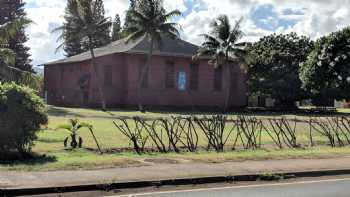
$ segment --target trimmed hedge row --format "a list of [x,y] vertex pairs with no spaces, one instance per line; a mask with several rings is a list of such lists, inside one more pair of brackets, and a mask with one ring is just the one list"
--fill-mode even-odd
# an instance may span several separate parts
[[[140,117],[126,118],[118,118],[114,123],[118,131],[128,138],[134,149],[137,153],[141,154],[149,150],[146,146],[150,143],[155,148],[151,150],[164,153],[185,151],[194,152],[198,151],[199,136],[205,136],[207,146],[206,149],[221,152],[228,148],[235,150],[236,148],[251,149],[258,149],[265,145],[273,146],[280,149],[287,148],[298,148],[306,145],[311,146],[320,145],[314,140],[315,135],[319,136],[329,145],[333,147],[338,147],[350,145],[350,118],[346,117],[320,118],[313,117],[303,122],[304,128],[297,128],[298,119],[274,118],[262,119],[252,116],[239,116],[236,118],[231,118],[221,115],[216,116],[198,117],[194,116],[188,117],[178,117],[151,119],[145,119]],[[298,132],[302,132],[308,136],[308,144],[300,144],[298,138]],[[274,144],[263,144],[262,135],[269,137]],[[229,148],[227,144],[230,144]]]

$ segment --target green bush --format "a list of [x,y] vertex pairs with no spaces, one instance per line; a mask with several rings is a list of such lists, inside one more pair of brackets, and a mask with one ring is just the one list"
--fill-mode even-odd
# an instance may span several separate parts
[[13,83],[0,83],[0,155],[3,156],[12,153],[18,153],[22,155],[30,152],[33,145],[33,142],[37,137],[36,133],[40,130],[41,126],[47,124],[48,120],[46,109],[45,105],[40,97],[39,98],[31,88],[19,86]]

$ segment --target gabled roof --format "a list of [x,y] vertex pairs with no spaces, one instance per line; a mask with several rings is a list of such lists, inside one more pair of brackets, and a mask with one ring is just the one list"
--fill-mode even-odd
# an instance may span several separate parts
[[[121,53],[138,54],[147,54],[149,50],[150,41],[146,36],[134,41],[126,42],[127,39],[123,39],[113,42],[106,46],[99,48],[95,49],[95,56],[98,57],[106,56],[108,55]],[[191,57],[198,51],[198,46],[195,45],[180,39],[172,39],[166,36],[162,36],[162,43],[161,47],[155,47],[153,55],[155,55],[181,57]],[[81,62],[87,60],[91,58],[90,52],[85,52],[80,54],[60,60],[44,64],[47,65],[60,64]]]

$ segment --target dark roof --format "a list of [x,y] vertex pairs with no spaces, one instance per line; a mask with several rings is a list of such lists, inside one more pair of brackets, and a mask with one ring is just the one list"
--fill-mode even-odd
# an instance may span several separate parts
[[[100,57],[118,53],[141,54],[145,54],[149,51],[150,41],[147,37],[143,37],[138,40],[126,42],[126,39],[122,39],[114,42],[106,46],[99,48],[95,49],[95,56]],[[154,51],[154,55],[170,56],[181,57],[191,57],[198,51],[198,46],[195,45],[180,39],[172,39],[166,36],[162,36],[162,43],[161,47],[155,47]],[[46,65],[60,64],[69,63],[81,62],[87,60],[91,58],[90,52],[85,52],[81,54],[45,64]]]

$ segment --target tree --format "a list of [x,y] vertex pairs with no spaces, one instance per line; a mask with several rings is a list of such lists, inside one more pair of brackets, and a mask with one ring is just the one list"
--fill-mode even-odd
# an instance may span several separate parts
[[113,23],[112,30],[112,41],[116,41],[122,38],[121,32],[122,28],[121,30],[121,24],[120,17],[117,13],[116,15]]
[[0,25],[0,81],[4,81],[6,82],[13,81],[19,83],[25,84],[31,86],[36,86],[37,81],[35,77],[33,76],[31,72],[24,71],[14,67],[16,60],[16,53],[9,48],[9,43],[10,39],[15,37],[20,30],[31,23],[31,21],[24,17],[20,17],[9,21],[4,24]]
[[[62,26],[55,29],[54,31],[61,31],[61,36],[59,37],[63,40],[63,44],[61,46],[66,44],[73,40],[78,40],[81,42],[83,42],[90,52],[91,58],[91,66],[96,79],[100,96],[102,110],[106,110],[106,102],[103,88],[100,77],[98,73],[98,69],[96,61],[94,49],[99,46],[99,44],[107,39],[106,33],[106,29],[110,29],[111,25],[111,18],[106,18],[101,15],[105,11],[102,11],[103,5],[102,0],[70,0],[72,4],[71,10],[74,14],[74,18],[71,23],[67,23]],[[66,32],[70,32],[69,36],[67,36]]]
[[[90,50],[90,44],[88,39],[76,39],[75,31],[71,27],[79,25],[79,22],[81,22],[80,14],[77,9],[79,5],[79,1],[75,0],[68,0],[64,18],[66,19],[62,27],[57,28],[64,33],[59,37],[59,40],[64,40],[64,44],[58,48],[63,47],[67,57],[73,56]],[[97,48],[103,46],[109,43],[111,39],[110,36],[110,27],[106,26],[101,26],[96,32],[95,36],[92,39],[92,47]],[[104,5],[102,0],[81,0],[84,1],[88,4],[95,7],[95,9],[91,20],[99,21],[103,21],[105,17]]]
[[161,46],[162,38],[163,35],[175,39],[179,37],[179,32],[177,28],[176,29],[177,24],[173,22],[169,22],[170,19],[175,16],[181,15],[180,11],[176,10],[167,13],[163,6],[163,0],[139,0],[136,4],[135,9],[130,11],[130,22],[126,30],[128,32],[130,32],[126,42],[133,41],[145,37],[148,39],[150,44],[146,62],[142,70],[138,85],[138,105],[140,111],[144,111],[142,101],[142,92],[143,88],[142,85],[145,81],[146,76],[148,72],[155,45]]
[[[25,33],[25,25],[24,25],[18,28],[16,35],[9,39],[7,48],[11,49],[14,52],[15,56],[15,61],[14,65],[10,65],[16,68],[24,71],[33,72],[34,72],[33,68],[32,68],[30,56],[29,51],[31,49],[23,44],[28,41],[28,39]],[[5,24],[6,22],[14,20],[20,17],[26,17],[26,12],[25,14],[24,7],[25,3],[24,3],[20,1],[11,1],[11,6],[8,7],[9,10],[6,10],[3,14],[0,20],[0,24]]]
[[95,7],[94,14],[93,18],[94,17],[96,21],[102,21],[105,19],[107,19],[109,23],[108,22],[108,26],[103,26],[103,25],[95,32],[95,36],[93,37],[92,38],[92,43],[88,42],[90,41],[83,42],[83,48],[89,52],[90,48],[91,43],[94,48],[98,48],[106,45],[110,43],[111,41],[111,25],[112,25],[110,17],[106,18],[105,16],[105,12],[103,0],[84,0],[91,3],[88,3],[94,7]]
[[345,99],[350,100],[350,26],[340,31],[332,33],[317,40],[315,47],[308,57],[305,63],[301,65],[300,72],[300,78],[303,83],[303,87],[311,92],[316,105],[327,105],[333,102],[334,99],[341,100]]
[[301,87],[302,84],[299,78],[299,65],[306,60],[307,56],[313,47],[313,42],[308,38],[304,36],[299,37],[296,33],[289,33],[291,34],[279,35],[273,34],[262,38],[251,46],[249,50],[248,73],[248,87],[250,95],[267,96],[276,100],[276,105],[280,107],[295,107],[295,102],[306,98],[307,94]]
[[224,111],[226,111],[229,105],[229,101],[231,100],[232,90],[232,66],[235,64],[232,64],[235,60],[239,62],[244,64],[245,60],[245,55],[246,53],[244,47],[246,43],[238,43],[239,39],[241,39],[243,35],[240,26],[242,19],[236,22],[232,28],[228,16],[222,15],[216,19],[212,22],[211,26],[212,30],[211,30],[210,34],[202,34],[205,40],[202,44],[194,58],[198,58],[201,56],[210,56],[209,64],[213,65],[216,69],[223,66],[227,67],[229,79],[229,84],[227,87],[227,92],[226,96],[225,101]]
[[[82,46],[82,41],[77,39],[70,38],[74,33],[67,28],[67,29],[62,30],[64,31],[64,38],[59,38],[65,40],[63,48],[67,57],[70,57],[84,52],[84,50]],[[75,13],[75,9],[77,6],[77,1],[72,0],[68,0],[67,2],[67,6],[65,9],[65,13],[64,17],[65,21],[64,26],[69,27],[74,25],[74,24],[78,22],[77,19],[78,17],[76,11]]]
[[130,0],[130,4],[128,10],[127,9],[126,14],[123,27],[122,32],[122,37],[126,37],[130,35],[130,32],[128,32],[129,27],[131,22],[130,23],[131,19],[131,12],[135,10],[136,4],[136,0]]

